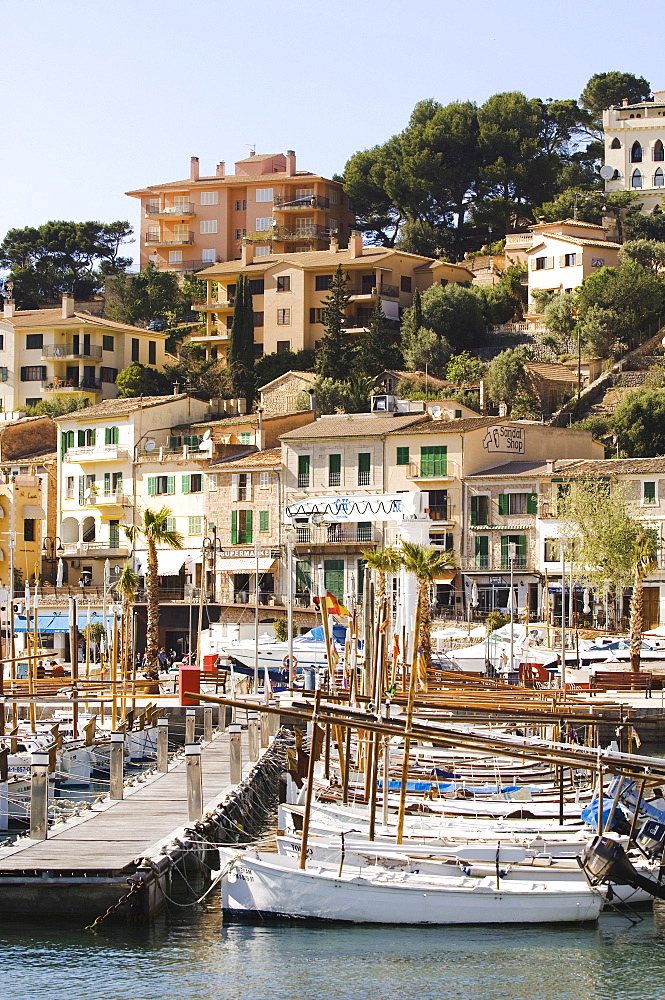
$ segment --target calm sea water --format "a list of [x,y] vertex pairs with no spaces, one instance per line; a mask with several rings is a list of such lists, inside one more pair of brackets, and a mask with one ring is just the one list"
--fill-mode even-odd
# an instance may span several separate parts
[[665,995],[665,907],[660,905],[634,928],[622,917],[609,913],[595,926],[580,928],[489,928],[425,929],[223,924],[217,894],[193,915],[181,909],[149,929],[118,927],[105,929],[93,936],[75,928],[0,926],[0,996],[43,1000],[257,1000],[603,1000],[661,1000]]

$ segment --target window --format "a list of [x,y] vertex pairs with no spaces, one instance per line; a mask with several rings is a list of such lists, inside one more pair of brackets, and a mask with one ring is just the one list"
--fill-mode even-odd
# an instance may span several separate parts
[[277,276],[277,292],[286,292],[291,291],[291,276],[289,275]]
[[265,188],[263,189],[256,189],[256,202],[273,202],[273,188]]
[[118,369],[114,368],[106,367],[101,367],[99,373],[100,381],[108,383],[115,383],[117,378],[118,373]]
[[148,476],[148,495],[175,494],[175,476],[170,476],[162,475],[160,476]]
[[260,217],[256,219],[255,228],[257,232],[265,232],[269,231],[271,227],[273,222],[272,217]]
[[152,341],[148,341],[148,365],[156,365],[156,342]]
[[244,445],[249,445],[253,443],[253,436],[251,432],[241,432],[240,437],[240,443]]
[[563,260],[563,266],[575,266],[577,263],[577,253],[569,253],[564,255]]
[[310,485],[310,455],[300,455],[298,458],[298,488],[308,488]]
[[537,495],[528,493],[511,493],[509,494],[500,494],[498,499],[499,505],[499,514],[504,515],[512,515],[537,514]]
[[251,473],[245,473],[241,474],[232,474],[232,499],[235,501],[250,501],[252,494],[252,484]]
[[555,258],[551,257],[544,256],[535,258],[535,270],[549,269],[554,267],[554,259]]
[[471,497],[471,526],[484,525],[490,524],[490,497],[487,495],[477,495]]
[[0,382],[8,382],[8,368],[5,366],[0,366]]
[[166,530],[173,532],[176,530],[176,521],[175,517],[166,517]]
[[333,275],[331,274],[326,274],[322,275],[315,275],[315,291],[327,291],[329,290]]
[[4,350],[4,334],[0,334],[0,350]]
[[243,211],[247,209],[247,200],[235,200],[235,211]]
[[474,566],[478,569],[486,569],[490,567],[489,550],[489,537],[485,535],[477,535],[474,540]]
[[132,338],[131,343],[131,358],[132,362],[139,362],[139,338]]
[[396,466],[408,466],[410,463],[410,450],[408,446],[399,446],[396,450]]
[[149,214],[159,213],[160,209],[160,204],[158,199],[151,199],[146,202],[146,213]]
[[639,142],[635,141],[631,149],[630,161],[634,163],[641,163],[643,159],[643,151],[641,146]]
[[66,478],[66,499],[73,499],[75,494],[75,479],[72,475]]
[[620,149],[621,147],[621,143],[620,141],[616,136],[612,141],[610,145],[611,150],[612,149]]
[[341,454],[329,454],[329,462],[328,485],[330,487],[336,487],[341,485]]
[[182,250],[174,250],[168,252],[168,264],[182,264]]
[[237,228],[236,230],[235,228],[235,238],[236,240],[240,240],[246,236],[246,230],[245,228],[239,229],[241,228]]
[[291,342],[286,340],[277,341],[276,348],[276,353],[284,353],[290,351],[291,346]]
[[206,234],[214,234],[218,232],[218,224],[217,220],[200,220],[200,233],[205,235]]
[[302,599],[306,594],[307,603],[309,603],[309,594],[311,590],[311,560],[296,560],[295,569],[295,582],[296,596]]
[[655,143],[653,149],[653,161],[665,161],[665,148],[662,141],[659,138]]
[[338,232],[338,221],[330,216],[328,219],[328,227],[330,234]]
[[458,419],[462,418],[462,410],[460,409],[455,409],[454,414],[454,419]]
[[270,255],[271,251],[270,246],[256,246],[255,249],[254,254],[256,258]]
[[631,177],[631,188],[642,188],[643,181],[641,171],[637,168],[633,173]]
[[339,193],[337,189],[333,188],[328,188],[328,197],[330,204],[338,204],[339,200]]
[[188,519],[188,535],[200,535],[202,532],[202,516],[190,516]]
[[213,248],[208,248],[206,249],[202,249],[202,258],[201,256],[202,263],[216,263],[216,250]]
[[114,351],[114,336],[110,335],[103,335],[102,340],[102,346],[104,351]]
[[656,485],[655,481],[643,482],[643,504],[657,504],[656,493]]
[[148,243],[159,242],[160,238],[160,226],[149,226],[147,230],[147,235],[146,240]]
[[402,292],[410,293],[412,290],[412,278],[409,276],[401,276],[400,281],[400,288]]
[[253,356],[255,360],[260,359],[263,355],[263,345],[259,342],[255,342],[253,345]]
[[291,310],[288,308],[284,309],[277,309],[277,325],[290,325],[291,319]]
[[452,532],[444,532],[436,531],[429,533],[429,545],[448,551],[454,547],[454,537]]
[[115,426],[105,428],[105,445],[117,445],[119,441],[119,428]]
[[318,323],[322,324],[325,323],[325,318],[326,308],[311,307],[310,310],[310,323]]
[[436,490],[432,491],[428,491],[427,498],[429,516],[430,520],[438,521],[439,520],[448,520],[449,511],[448,508],[448,492],[445,490]]
[[526,569],[527,536],[523,535],[506,535],[501,537],[501,567],[504,571],[510,569],[510,552],[509,545],[514,544],[516,547],[515,557],[513,561],[513,567],[516,569]]
[[31,518],[26,518],[23,522],[23,539],[27,542],[35,542],[35,520]]
[[371,477],[371,453],[358,453],[358,486],[366,486],[370,485]]
[[269,474],[267,471],[259,472],[259,488],[269,488]]
[[109,525],[109,548],[115,549],[119,547],[120,537],[120,520],[110,520]]
[[214,191],[202,191],[200,194],[200,204],[203,206],[210,206],[218,204],[218,192]]
[[231,544],[251,544],[253,535],[252,528],[253,513],[252,510],[233,510],[231,513]]
[[655,172],[653,179],[653,186],[656,187],[665,186],[665,176],[662,168],[658,167]]
[[203,475],[201,474],[182,475],[182,493],[198,493],[203,491]]
[[46,366],[34,365],[32,366],[23,366],[20,370],[20,379],[22,382],[29,381],[41,381],[46,379]]
[[206,482],[208,490],[218,490],[218,478],[216,474],[211,474],[207,476]]
[[560,561],[561,554],[560,551],[560,542],[558,538],[545,538],[544,543],[544,562],[556,562]]
[[25,404],[27,406],[35,406],[42,401],[40,397],[36,397],[32,398],[30,397],[26,397]]
[[43,346],[43,334],[26,334],[26,349],[41,349]]
[[422,477],[431,477],[447,475],[447,446],[423,446],[420,450],[421,467],[420,472]]
[[264,295],[264,278],[258,279],[250,279],[249,286],[249,291],[251,295]]
[[259,532],[269,532],[269,511],[263,510],[259,512]]
[[620,180],[622,175],[618,169],[615,169],[613,175],[611,179],[614,180]]
[[258,312],[253,312],[253,324],[255,328],[264,326],[264,314],[263,310]]

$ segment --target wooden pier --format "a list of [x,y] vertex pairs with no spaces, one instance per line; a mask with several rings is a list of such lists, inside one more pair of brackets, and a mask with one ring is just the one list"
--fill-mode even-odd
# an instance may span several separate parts
[[[240,734],[243,764],[241,784],[231,784],[230,733],[215,733],[211,741],[201,745],[201,769],[203,785],[203,805],[201,821],[192,822],[188,814],[187,758],[178,758],[165,773],[150,774],[145,780],[126,789],[123,800],[103,800],[74,820],[52,828],[46,841],[22,841],[0,851],[0,919],[77,919],[83,924],[101,915],[137,884],[121,915],[145,919],[160,910],[168,896],[172,869],[182,864],[214,867],[215,843],[233,841],[233,827],[248,829],[247,818],[242,816],[243,798],[248,797],[252,813],[256,814],[256,783],[275,748],[259,751],[263,758],[249,762],[250,742],[246,728]],[[272,773],[271,786],[277,787]]]

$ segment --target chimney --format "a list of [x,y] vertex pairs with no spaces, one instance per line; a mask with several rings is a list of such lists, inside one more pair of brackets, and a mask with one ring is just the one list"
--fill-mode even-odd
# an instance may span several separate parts
[[556,460],[549,459],[546,461],[547,473],[552,475],[556,470]]
[[254,258],[254,244],[249,240],[243,240],[241,247],[241,262],[244,267],[252,263]]
[[350,258],[354,259],[362,256],[363,250],[362,237],[359,231],[352,231],[349,238],[348,249]]
[[287,150],[286,157],[286,172],[285,170],[287,176],[294,176],[296,172],[296,155],[294,150]]
[[74,297],[69,292],[64,292],[62,295],[62,302],[61,315],[63,319],[69,318],[74,315],[75,305]]
[[216,176],[219,178],[225,178],[225,161],[221,161],[217,164],[216,171]]
[[3,317],[6,319],[10,319],[14,316],[15,312],[15,302],[12,290],[8,289],[9,293],[8,297],[4,298]]
[[330,244],[329,249],[331,253],[337,253],[339,250],[339,246],[338,237],[336,233],[332,233],[330,239]]
[[190,181],[199,181],[199,158],[194,156],[190,157]]

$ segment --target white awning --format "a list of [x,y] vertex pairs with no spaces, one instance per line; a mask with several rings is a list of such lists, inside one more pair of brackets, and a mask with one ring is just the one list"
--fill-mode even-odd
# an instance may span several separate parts
[[169,549],[166,550],[158,550],[157,554],[158,564],[158,572],[160,576],[178,576],[185,561],[188,556],[187,550]]
[[[227,573],[254,573],[256,570],[256,558],[239,558],[235,559],[225,558],[218,558],[216,564],[217,569]],[[260,573],[270,571],[275,564],[275,560],[268,557],[259,557],[258,562],[258,568]]]
[[37,505],[23,504],[23,517],[27,519],[45,519],[45,513],[41,506]]

